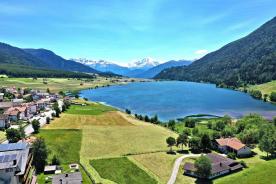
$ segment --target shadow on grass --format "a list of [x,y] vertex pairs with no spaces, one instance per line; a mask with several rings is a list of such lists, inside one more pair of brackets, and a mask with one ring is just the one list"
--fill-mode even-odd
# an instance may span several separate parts
[[266,161],[272,160],[276,158],[276,156],[274,155],[270,155],[268,156],[260,156],[260,159],[262,159]]
[[172,151],[169,151],[165,153],[172,155],[176,155],[176,152]]
[[198,184],[213,184],[213,181],[212,180],[204,179],[196,179],[195,183]]
[[189,151],[187,150],[178,150],[177,153],[182,154],[189,154]]

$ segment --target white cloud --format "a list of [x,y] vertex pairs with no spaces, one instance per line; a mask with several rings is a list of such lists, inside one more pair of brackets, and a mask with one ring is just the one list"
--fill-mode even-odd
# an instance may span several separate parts
[[194,53],[194,54],[199,55],[205,55],[210,51],[203,49],[199,50],[196,50]]

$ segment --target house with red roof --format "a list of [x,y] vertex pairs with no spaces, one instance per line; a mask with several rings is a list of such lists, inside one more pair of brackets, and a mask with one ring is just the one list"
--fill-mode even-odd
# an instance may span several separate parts
[[221,152],[226,153],[226,154],[230,152],[234,152],[238,157],[242,157],[251,155],[251,149],[244,144],[237,138],[233,137],[234,138],[223,138],[217,139],[215,140],[218,148]]

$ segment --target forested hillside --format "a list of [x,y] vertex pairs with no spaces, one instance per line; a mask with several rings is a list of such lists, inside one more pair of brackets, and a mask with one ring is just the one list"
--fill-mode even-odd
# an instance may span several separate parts
[[228,44],[216,51],[209,54],[186,67],[176,67],[164,70],[155,77],[159,79],[185,80],[198,82],[202,81],[215,83],[219,85],[223,85],[235,87],[242,86],[246,84],[255,84],[267,82],[276,79],[276,17],[275,17],[247,36],[238,40]]

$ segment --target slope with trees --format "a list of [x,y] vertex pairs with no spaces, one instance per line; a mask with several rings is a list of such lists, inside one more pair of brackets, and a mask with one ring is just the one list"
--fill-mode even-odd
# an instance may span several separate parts
[[208,82],[215,83],[222,86],[227,86],[236,87],[248,84],[255,84],[267,82],[276,79],[276,17],[275,17],[247,36],[238,40],[228,44],[216,51],[211,53],[187,66],[181,67],[176,67],[164,70],[154,78],[163,79],[184,80],[200,82]]

